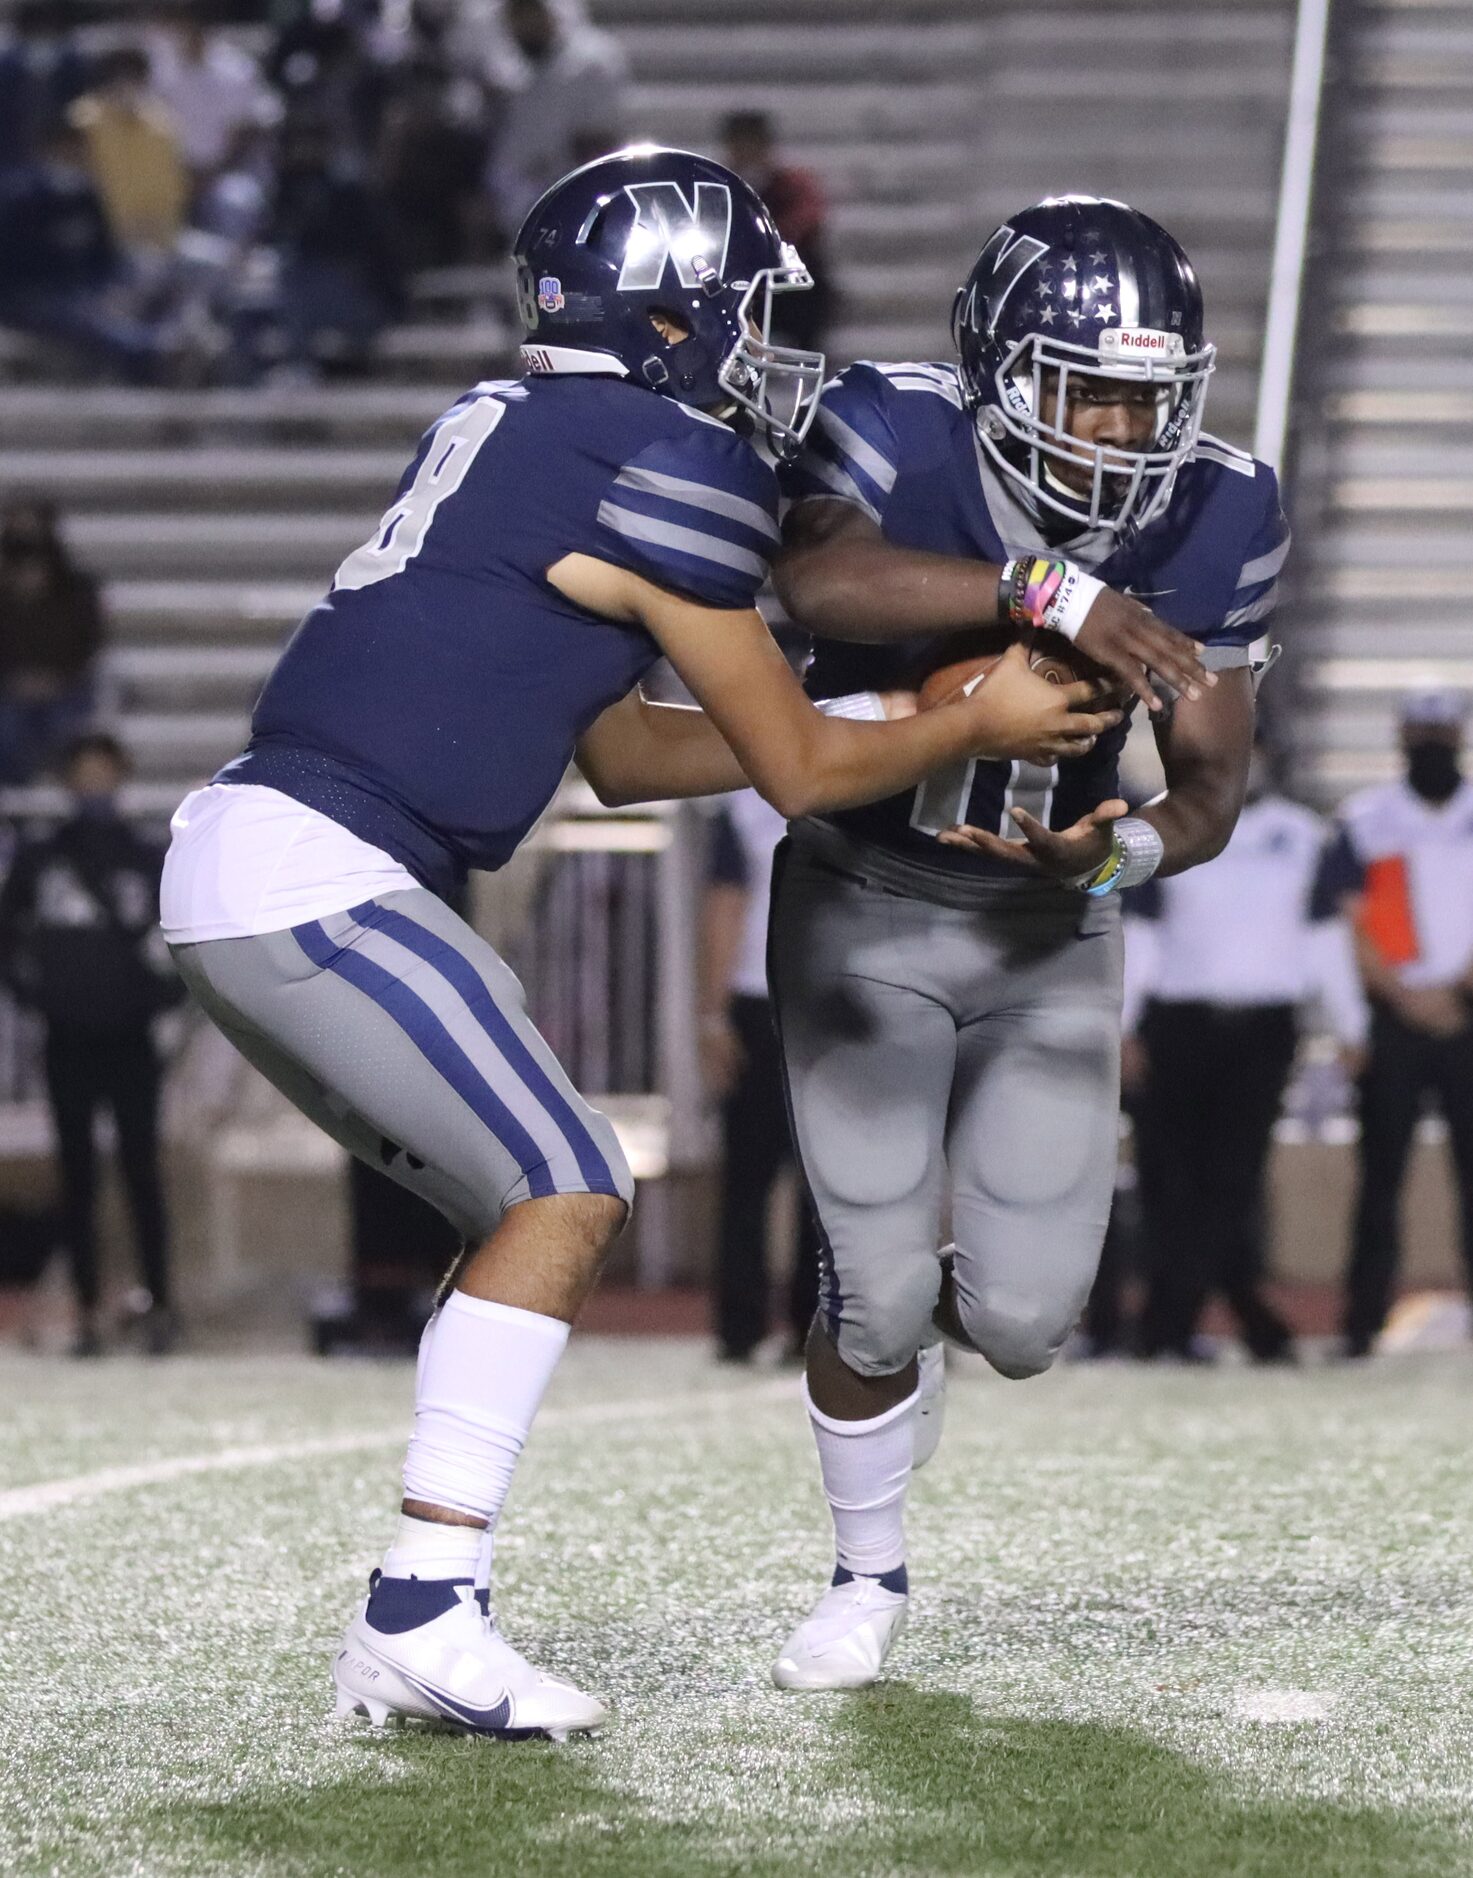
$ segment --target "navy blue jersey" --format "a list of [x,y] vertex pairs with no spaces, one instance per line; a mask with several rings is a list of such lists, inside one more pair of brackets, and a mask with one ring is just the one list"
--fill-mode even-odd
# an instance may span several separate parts
[[374,536],[343,563],[328,594],[297,629],[257,702],[249,747],[218,780],[271,786],[330,816],[398,860],[435,892],[447,892],[467,868],[504,865],[555,793],[579,737],[600,713],[628,692],[660,654],[644,629],[610,622],[571,603],[546,581],[545,570],[572,551],[614,563],[703,605],[736,609],[752,604],[777,543],[777,485],[771,468],[730,428],[654,393],[603,376],[557,376],[479,385],[431,427]]
[[[838,498],[862,508],[898,546],[999,563],[1024,552],[1062,553],[1117,589],[1134,593],[1161,618],[1201,642],[1209,669],[1243,665],[1274,604],[1277,576],[1289,547],[1273,470],[1242,452],[1206,435],[1179,474],[1168,512],[1124,546],[1103,529],[1061,545],[1047,543],[1009,485],[981,454],[954,367],[938,364],[874,365],[860,362],[829,383],[802,457],[783,472],[785,496]],[[1065,828],[1118,791],[1118,758],[1127,733],[1124,724],[1086,756],[1048,771],[990,761],[959,764],[905,795],[827,818],[852,836],[895,853],[928,870],[987,875],[1006,871],[985,857],[937,844],[934,834],[959,821],[1014,835],[1005,808],[1025,805],[1055,828]],[[808,682],[814,697],[912,686],[947,657],[945,635],[882,646],[818,640]]]

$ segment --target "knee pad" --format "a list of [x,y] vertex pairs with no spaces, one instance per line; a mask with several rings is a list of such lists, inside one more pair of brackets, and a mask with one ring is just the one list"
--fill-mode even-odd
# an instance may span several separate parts
[[1058,1301],[1042,1298],[1030,1292],[994,1283],[984,1285],[974,1294],[965,1293],[958,1284],[956,1303],[958,1317],[972,1345],[1005,1379],[1023,1380],[1048,1370],[1077,1318],[1080,1305],[1070,1298],[1067,1311],[1061,1309]]
[[837,1283],[838,1297],[828,1296],[830,1323],[837,1322],[837,1344],[844,1361],[858,1374],[878,1376],[894,1374],[912,1360],[926,1336],[939,1291],[941,1268],[935,1252],[929,1249],[875,1262],[875,1269],[850,1290]]

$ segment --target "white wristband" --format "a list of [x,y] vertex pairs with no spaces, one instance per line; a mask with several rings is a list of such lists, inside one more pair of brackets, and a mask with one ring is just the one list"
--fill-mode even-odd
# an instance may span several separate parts
[[878,693],[867,691],[833,698],[816,701],[818,710],[827,717],[842,718],[859,721],[885,721],[886,715],[883,703]]
[[1073,563],[1061,558],[1035,555],[1013,558],[1004,565],[999,591],[999,616],[1014,625],[1056,631],[1073,642],[1104,583]]
[[1056,592],[1043,611],[1041,623],[1046,629],[1058,632],[1072,642],[1077,636],[1098,595],[1104,589],[1105,583],[1071,563],[1066,563],[1064,576]]

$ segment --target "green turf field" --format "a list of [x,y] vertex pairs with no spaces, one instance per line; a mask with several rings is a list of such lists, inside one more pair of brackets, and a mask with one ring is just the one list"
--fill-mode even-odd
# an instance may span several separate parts
[[823,1579],[828,1554],[813,1461],[792,1382],[713,1371],[688,1344],[576,1342],[518,1480],[500,1546],[498,1605],[515,1642],[613,1701],[617,1724],[599,1741],[511,1746],[330,1720],[328,1652],[387,1531],[410,1386],[408,1369],[261,1359],[79,1366],[10,1357],[0,1368],[0,1674],[0,1873],[465,1878],[488,1874],[845,1874],[1041,1874],[1048,1878],[1364,1878],[1473,1873],[1473,1362],[1437,1357],[1287,1374],[1067,1370],[1021,1387],[967,1374],[954,1382],[946,1441],[912,1497],[913,1620],[885,1685],[857,1697],[780,1696],[766,1681],[775,1646]]

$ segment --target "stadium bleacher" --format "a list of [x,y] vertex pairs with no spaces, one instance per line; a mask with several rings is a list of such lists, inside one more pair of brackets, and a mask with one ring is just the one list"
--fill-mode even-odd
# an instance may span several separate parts
[[1444,0],[1414,5],[1357,0],[1341,10],[1336,83],[1327,92],[1320,253],[1312,287],[1312,318],[1321,342],[1304,348],[1300,400],[1298,608],[1300,732],[1310,745],[1304,780],[1323,800],[1334,801],[1359,782],[1393,773],[1395,698],[1410,685],[1430,681],[1473,687],[1473,606],[1468,599],[1468,527],[1473,515],[1473,454],[1466,428],[1473,411],[1468,365],[1473,327],[1473,7]]
[[[602,0],[594,15],[625,44],[632,67],[631,121],[638,134],[709,146],[718,117],[737,100],[772,111],[786,151],[819,174],[832,202],[832,247],[842,298],[833,356],[948,357],[950,300],[983,231],[1009,210],[1047,190],[1088,186],[1134,200],[1175,227],[1200,263],[1222,361],[1210,422],[1238,443],[1249,440],[1272,230],[1271,202],[1287,81],[1288,0],[1264,0],[1185,13],[1154,0],[1117,11],[1103,37],[1094,10],[1076,5],[908,5],[902,14],[867,0],[762,0],[739,25],[661,0]],[[420,428],[468,382],[509,368],[513,345],[504,268],[443,268],[418,280],[409,317],[381,337],[375,383],[322,389],[178,394],[0,385],[0,487],[37,487],[58,497],[79,553],[106,578],[116,637],[108,686],[150,802],[160,806],[239,747],[252,699],[276,646],[342,557],[369,531]],[[1189,73],[1163,102],[1152,74],[1168,55]],[[10,352],[12,375],[32,353],[19,341]],[[1150,122],[1149,136],[1121,136],[1121,125]]]

